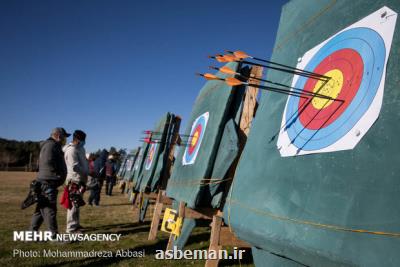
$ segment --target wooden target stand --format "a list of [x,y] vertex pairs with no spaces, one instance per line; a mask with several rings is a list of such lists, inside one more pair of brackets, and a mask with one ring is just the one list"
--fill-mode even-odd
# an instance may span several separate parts
[[[223,214],[222,210],[214,208],[198,208],[194,209],[187,207],[185,202],[179,202],[178,217],[193,219],[205,219],[211,221],[211,230],[209,250],[213,250],[217,252],[224,247],[250,248],[251,246],[244,241],[238,239],[223,222]],[[227,174],[228,178],[233,178],[241,153],[242,152],[250,130],[252,121],[255,115],[258,104],[257,103],[258,87],[247,86],[245,94],[243,107],[240,121],[239,146],[239,156],[230,168]],[[158,194],[145,196],[155,199],[155,205],[148,240],[155,240],[165,208],[172,205],[173,199],[166,196],[164,190],[159,190]],[[250,77],[262,78],[263,67],[253,66],[250,72]],[[218,266],[219,260],[206,260],[206,267]],[[172,249],[172,245],[175,235],[171,234],[167,246],[167,250]],[[250,78],[249,83],[260,85],[260,81]],[[228,183],[225,189],[225,198],[229,191],[230,183]]]

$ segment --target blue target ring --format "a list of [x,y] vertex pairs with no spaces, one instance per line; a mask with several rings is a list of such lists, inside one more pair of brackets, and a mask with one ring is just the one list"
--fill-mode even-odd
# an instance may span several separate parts
[[198,117],[194,122],[191,129],[190,136],[189,140],[188,141],[189,144],[186,145],[182,161],[183,165],[187,165],[192,164],[195,162],[197,155],[201,146],[201,144],[205,134],[205,130],[207,125],[209,113],[207,112]]
[[[382,78],[385,62],[386,50],[384,42],[381,36],[375,31],[371,29],[362,27],[348,30],[337,35],[326,43],[313,57],[306,66],[304,70],[312,71],[326,58],[336,51],[343,49],[353,49],[361,56],[364,66],[362,81],[354,98],[344,111],[334,122],[317,130],[308,129],[299,121],[299,98],[291,96],[289,98],[286,113],[286,122],[288,135],[291,141],[294,145],[302,150],[318,150],[330,146],[345,136],[364,115],[375,98],[378,89]],[[294,87],[303,89],[308,79],[307,77],[299,77]]]

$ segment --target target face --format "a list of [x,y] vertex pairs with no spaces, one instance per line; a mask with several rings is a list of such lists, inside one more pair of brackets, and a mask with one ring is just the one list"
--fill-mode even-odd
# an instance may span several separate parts
[[191,128],[190,137],[188,141],[188,145],[186,146],[182,160],[182,165],[187,165],[194,164],[195,161],[197,157],[205,132],[209,116],[209,112],[206,112],[198,117],[193,123]]
[[304,92],[313,92],[330,98],[323,98],[316,96],[298,97],[289,95],[282,120],[277,146],[282,156],[290,156],[353,149],[377,119],[382,105],[386,66],[394,31],[397,16],[395,12],[384,6],[379,10],[343,30],[309,51],[300,59],[297,68],[302,69],[326,76],[330,79],[325,81],[303,76],[297,76],[293,79],[292,86]]
[[126,163],[128,173],[129,172],[132,170],[133,164],[133,159],[131,158],[129,158]]
[[154,144],[151,144],[145,164],[145,169],[148,170],[150,169],[154,160],[156,151],[157,149],[158,144],[156,143],[152,143]]
[[143,149],[140,149],[140,150],[134,165],[134,170],[138,170],[140,163],[142,159],[143,153]]

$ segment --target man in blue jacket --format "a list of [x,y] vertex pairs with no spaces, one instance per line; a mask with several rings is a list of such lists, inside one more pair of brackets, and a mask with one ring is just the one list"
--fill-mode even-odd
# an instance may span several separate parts
[[67,174],[67,170],[64,158],[64,154],[61,147],[66,144],[66,139],[71,135],[66,132],[64,128],[58,127],[53,129],[50,138],[49,138],[41,143],[41,148],[39,158],[39,171],[36,179],[41,185],[41,196],[38,202],[34,213],[32,217],[31,226],[31,231],[38,231],[42,223],[45,222],[48,228],[52,233],[54,237],[58,232],[58,228],[56,216],[57,214],[57,203],[58,187],[64,183]]

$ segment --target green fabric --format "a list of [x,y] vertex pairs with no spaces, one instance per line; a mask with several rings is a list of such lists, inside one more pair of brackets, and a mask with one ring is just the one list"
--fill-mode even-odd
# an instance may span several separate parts
[[136,161],[134,165],[134,169],[133,184],[133,188],[135,192],[138,192],[140,188],[140,184],[142,176],[143,175],[141,175],[145,160],[146,160],[148,148],[149,148],[149,144],[145,142],[143,142],[142,146],[139,153],[138,158]]
[[125,162],[123,179],[126,181],[131,181],[133,177],[134,173],[134,168],[133,168],[137,155],[136,151],[134,151],[130,154],[128,154]]
[[[158,143],[151,145],[156,145],[156,148],[154,152],[154,156],[153,160],[149,169],[146,169],[146,164],[145,162],[141,173],[140,186],[140,192],[150,191],[150,187],[153,176],[157,168],[159,161],[160,154],[164,151],[166,144],[168,130],[171,120],[172,115],[170,113],[166,113],[159,121],[153,131],[156,132],[155,138],[156,138]],[[150,153],[148,151],[146,159],[148,158]],[[151,146],[150,144],[149,151],[150,151]],[[159,162],[162,163],[164,162]]]
[[174,114],[171,114],[170,118],[166,132],[166,135],[164,149],[160,152],[156,169],[151,180],[150,186],[150,190],[154,192],[156,191],[162,179],[163,179],[169,175],[168,173],[167,175],[167,163],[170,152],[171,147],[174,136],[175,131],[179,133],[179,127],[180,126],[175,123],[176,117]]
[[207,195],[212,198],[211,205],[215,208],[219,207],[223,199],[222,199],[226,186],[226,182],[218,183],[222,180],[225,179],[228,170],[233,162],[236,158],[238,154],[239,148],[239,142],[237,134],[237,127],[232,118],[227,123],[224,130],[218,150],[214,165],[213,171],[211,177],[219,180],[212,180],[218,182],[215,184],[211,184],[203,189],[207,189]]
[[140,210],[139,215],[139,220],[140,222],[144,222],[145,220],[146,213],[149,205],[150,203],[148,198],[144,198],[143,203]]
[[[161,139],[155,152],[155,158],[150,170],[144,170],[142,173],[142,178],[140,184],[140,190],[143,192],[156,192],[159,184],[161,180],[165,177],[166,173],[166,165],[171,146],[174,131],[177,126],[175,122],[175,114],[167,113],[165,117],[160,121],[155,129],[156,132],[162,132],[162,135],[159,135],[156,137]],[[145,218],[147,210],[149,203],[148,199],[146,199],[140,212],[140,218]],[[179,128],[176,130],[179,131]]]
[[[303,223],[308,222],[337,226],[345,228],[400,233],[400,193],[399,180],[400,166],[399,162],[400,130],[399,118],[400,110],[400,33],[400,27],[398,18],[387,67],[384,97],[380,117],[354,149],[344,151],[282,158],[276,146],[276,134],[280,128],[282,116],[287,97],[278,94],[263,92],[260,105],[245,148],[237,169],[233,185],[224,210],[225,221],[230,224],[237,236],[255,246],[286,257],[303,264],[314,266],[354,265],[363,266],[400,266],[400,238],[364,233],[349,232]],[[296,0],[284,5],[272,60],[295,67],[298,58],[310,49],[344,28],[386,5],[398,13],[400,12],[400,4],[399,0],[381,1],[366,0],[362,1]],[[271,71],[268,75],[269,79],[290,85],[292,76]],[[255,258],[255,262],[264,262],[261,254]]]
[[298,267],[307,266],[291,260],[278,255],[273,254],[267,251],[253,247],[252,250],[252,255],[254,260],[254,264],[257,266],[279,267]]
[[125,173],[125,167],[128,156],[126,155],[122,160],[120,167],[117,174],[117,177],[119,177],[123,178]]
[[[208,81],[201,90],[199,95],[196,100],[189,120],[185,134],[189,136],[193,122],[205,112],[209,112],[209,117],[204,136],[195,163],[191,165],[182,165],[182,159],[184,154],[185,146],[181,146],[177,155],[173,171],[167,187],[167,195],[172,198],[177,200],[186,202],[189,207],[196,207],[202,199],[200,193],[201,189],[200,184],[203,179],[210,177],[219,142],[230,110],[230,105],[233,99],[234,92],[230,86],[220,81]],[[228,63],[227,66],[235,70],[237,69],[238,63]],[[216,73],[220,77],[227,77],[227,75],[220,73]]]

